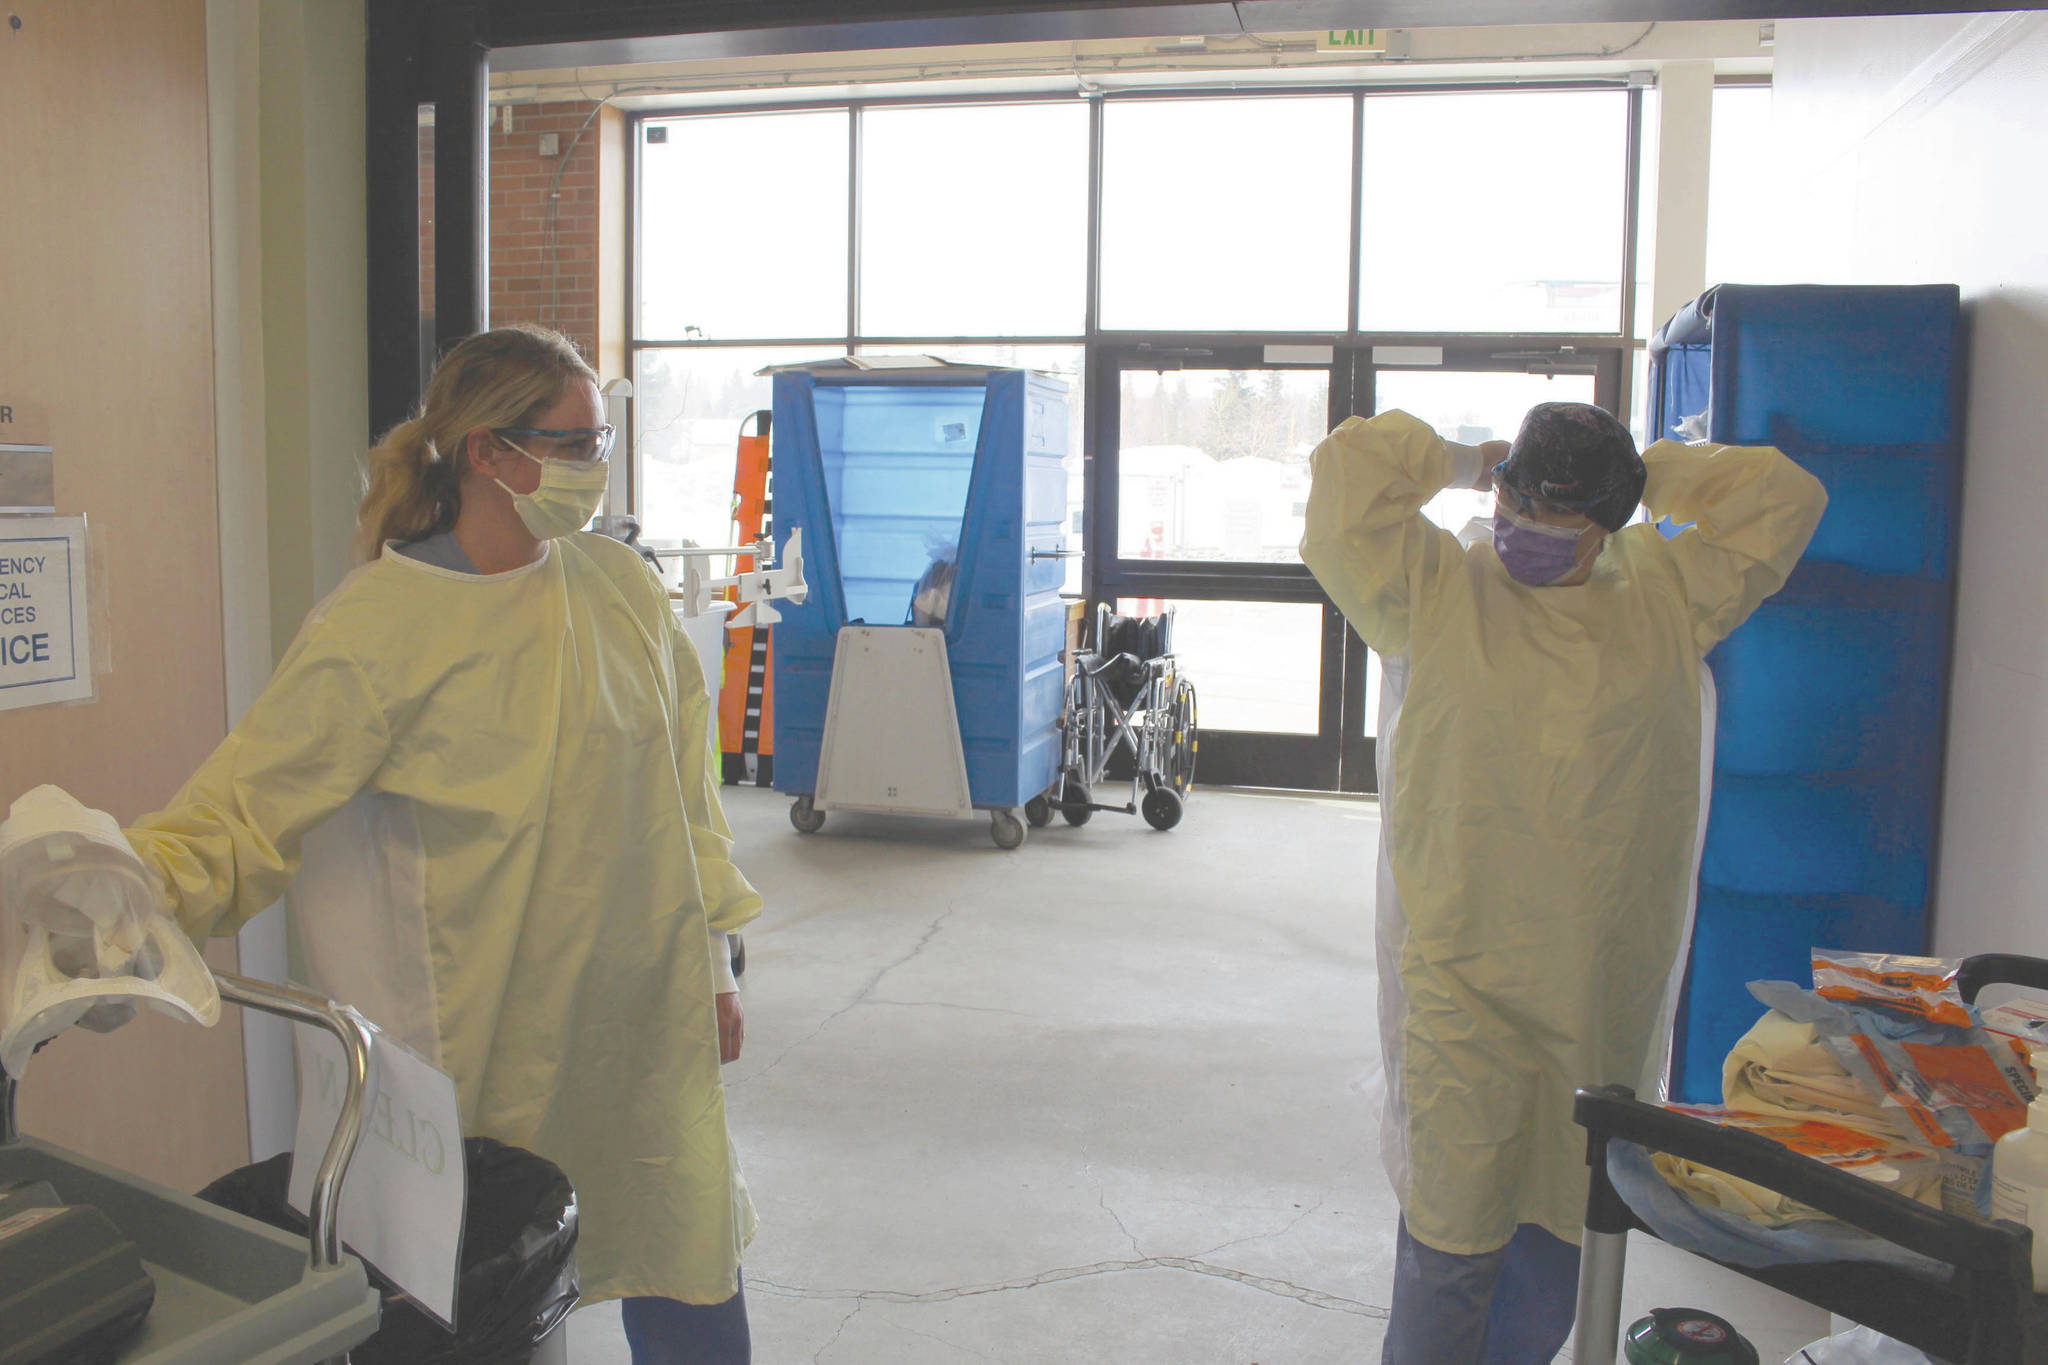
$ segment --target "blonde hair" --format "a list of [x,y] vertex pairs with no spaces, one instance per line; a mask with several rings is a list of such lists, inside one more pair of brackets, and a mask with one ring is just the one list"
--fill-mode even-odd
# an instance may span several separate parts
[[417,414],[389,430],[369,452],[354,547],[363,561],[375,559],[388,541],[410,541],[451,529],[460,511],[464,440],[470,431],[529,424],[577,382],[597,383],[597,376],[568,339],[554,331],[523,324],[498,328],[466,338],[438,362]]

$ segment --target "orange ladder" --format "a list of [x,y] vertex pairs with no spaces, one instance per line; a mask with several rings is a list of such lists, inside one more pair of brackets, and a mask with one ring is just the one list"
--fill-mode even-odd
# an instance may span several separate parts
[[[765,626],[728,628],[720,702],[720,737],[722,780],[726,784],[772,785],[773,759],[772,628]],[[772,532],[770,453],[771,412],[761,409],[742,421],[737,446],[732,545],[749,544]],[[738,602],[738,587],[725,589],[725,600]],[[748,423],[758,424],[750,435]]]

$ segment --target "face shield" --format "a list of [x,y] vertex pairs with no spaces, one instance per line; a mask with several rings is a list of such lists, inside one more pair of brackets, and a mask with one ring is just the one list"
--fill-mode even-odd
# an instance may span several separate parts
[[219,1019],[219,995],[212,975],[189,938],[159,910],[155,889],[113,818],[83,806],[60,789],[44,785],[21,796],[0,828],[0,1066],[19,1079],[36,1047],[75,1024],[106,1033],[133,1018],[138,1004],[148,1003],[166,1013],[209,1026]]

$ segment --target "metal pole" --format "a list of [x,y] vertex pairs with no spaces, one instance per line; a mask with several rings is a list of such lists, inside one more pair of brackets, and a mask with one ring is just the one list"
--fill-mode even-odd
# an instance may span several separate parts
[[1577,1365],[1614,1365],[1619,1348],[1621,1304],[1627,1245],[1627,1232],[1603,1233],[1588,1229],[1583,1232],[1573,1358]]
[[361,1136],[372,1035],[366,1022],[353,1010],[306,991],[267,983],[225,972],[214,973],[223,999],[249,1008],[324,1027],[341,1040],[345,1056],[346,1088],[342,1109],[315,1179],[309,1210],[309,1236],[314,1268],[331,1268],[341,1262],[342,1245],[339,1227],[339,1204],[345,1176]]

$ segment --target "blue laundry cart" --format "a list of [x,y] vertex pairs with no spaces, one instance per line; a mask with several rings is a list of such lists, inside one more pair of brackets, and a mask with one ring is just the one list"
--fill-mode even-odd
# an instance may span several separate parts
[[1745,985],[1754,979],[1806,980],[1814,946],[1916,954],[1928,946],[1951,646],[1965,364],[1958,289],[1954,286],[1719,286],[1679,310],[1650,344],[1652,435],[1674,437],[1682,419],[1705,414],[1705,436],[1716,443],[1776,446],[1823,482],[1830,498],[1825,516],[1786,585],[1708,655],[1718,694],[1717,744],[1691,954],[1673,1053],[1672,1097],[1689,1102],[1719,1102],[1723,1058],[1760,1012]]
[[1062,600],[1069,406],[1062,381],[1024,370],[951,365],[866,370],[844,360],[780,369],[773,377],[773,514],[777,536],[803,530],[810,593],[804,604],[784,609],[774,649],[776,790],[793,795],[792,822],[803,833],[817,832],[831,809],[967,818],[989,811],[994,841],[1008,849],[1023,843],[1026,823],[1045,824],[1058,766],[1066,617]]

